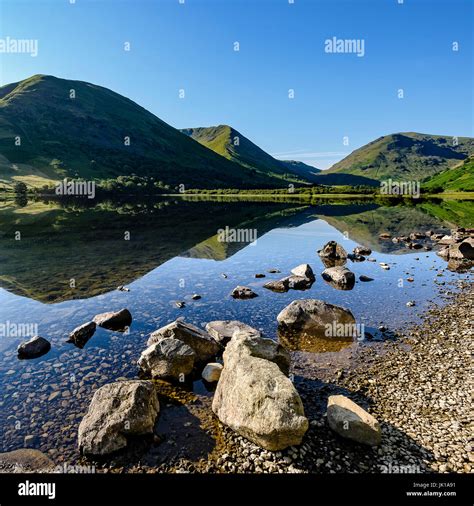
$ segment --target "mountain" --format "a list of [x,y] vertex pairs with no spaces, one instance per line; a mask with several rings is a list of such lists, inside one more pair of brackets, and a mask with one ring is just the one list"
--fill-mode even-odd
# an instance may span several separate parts
[[323,171],[319,169],[300,161],[290,160],[279,160],[288,170],[297,175],[310,181],[315,182],[316,180],[314,176],[316,176]]
[[132,174],[153,177],[167,184],[198,188],[247,187],[267,187],[284,186],[280,179],[219,156],[163,121],[136,103],[108,89],[86,82],[61,79],[52,76],[36,75],[26,80],[0,87],[0,179],[7,181],[19,179],[31,184],[38,184],[67,177],[79,177],[89,179],[103,179]]
[[344,159],[332,166],[329,170],[324,172],[324,176],[343,174],[361,176],[379,181],[389,178],[396,180],[421,180],[450,168],[474,153],[474,138],[458,137],[458,145],[454,145],[453,137],[409,132],[410,133],[398,133],[381,137],[354,151]]
[[474,191],[474,157],[471,156],[460,164],[433,176],[422,184],[422,188],[428,191]]
[[[268,174],[274,177],[282,179],[286,181],[308,181],[308,177],[301,174],[301,167],[296,170],[287,162],[283,162],[274,158],[236,130],[228,125],[217,125],[219,126],[190,128],[180,130],[185,134],[216,153],[227,159],[237,163],[245,168],[255,170],[260,173]],[[318,169],[310,168],[316,171]]]

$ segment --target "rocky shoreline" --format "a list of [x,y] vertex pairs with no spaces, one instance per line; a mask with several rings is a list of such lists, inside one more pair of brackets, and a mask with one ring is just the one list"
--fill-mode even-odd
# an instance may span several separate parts
[[[213,321],[206,326],[206,332],[179,319],[152,333],[138,363],[142,380],[121,378],[98,389],[79,428],[79,447],[84,456],[78,460],[86,466],[95,465],[97,472],[314,473],[382,473],[471,472],[473,457],[469,441],[472,430],[470,395],[473,384],[468,372],[473,348],[472,339],[473,289],[472,276],[468,274],[465,281],[457,281],[459,292],[444,291],[449,303],[443,307],[433,306],[424,316],[423,323],[398,333],[400,339],[349,347],[350,360],[341,366],[331,361],[331,355],[294,351],[262,336],[259,331],[239,322]],[[293,300],[277,317],[280,340],[286,340],[285,333],[323,335],[330,321],[344,322],[352,329],[356,321],[349,310],[314,299]],[[104,313],[74,330],[69,337],[80,349],[94,333],[96,326],[122,331],[130,325],[132,318],[127,309],[115,313]],[[207,385],[207,394],[193,392],[192,380],[204,367],[207,377],[215,374],[216,390]],[[315,281],[310,265],[303,264],[292,270],[293,276],[280,280],[299,278],[307,285]],[[467,253],[472,259],[472,240],[462,238],[448,245],[449,255],[454,257],[459,244],[469,244]],[[28,343],[32,355],[38,354],[37,342]],[[176,427],[174,422],[181,416],[190,420]],[[224,365],[213,362],[223,352]],[[153,429],[159,413],[160,430]],[[344,268],[338,264],[325,270]]]
[[[193,473],[443,473],[448,472],[469,473],[473,471],[474,456],[470,446],[473,421],[470,396],[473,385],[468,369],[474,348],[472,318],[474,311],[474,281],[458,281],[459,292],[449,291],[445,293],[449,301],[444,307],[433,306],[424,316],[423,323],[406,330],[399,341],[381,343],[361,348],[354,352],[355,367],[334,369],[329,372],[323,367],[314,367],[312,376],[305,367],[305,377],[299,376],[299,361],[293,364],[294,384],[304,404],[309,426],[301,445],[274,452],[265,450],[234,432],[217,421],[208,420],[204,425],[216,439],[214,448],[207,457],[194,460],[176,457],[167,462],[153,463],[148,459],[134,464],[128,464],[118,461],[99,466],[98,472]],[[382,441],[379,446],[366,446],[341,438],[330,429],[325,416],[328,396],[343,394],[368,410],[381,423]],[[202,408],[210,410],[211,399]]]

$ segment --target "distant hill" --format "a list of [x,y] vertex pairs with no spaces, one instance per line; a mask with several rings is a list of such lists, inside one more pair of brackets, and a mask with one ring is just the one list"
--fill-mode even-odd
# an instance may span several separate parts
[[293,173],[312,182],[316,182],[315,176],[322,172],[321,169],[319,169],[300,161],[290,160],[280,160],[280,162],[289,170]]
[[[22,180],[35,186],[66,177],[80,177],[88,179],[102,179],[133,174],[155,178],[167,184],[198,188],[224,188],[228,187],[247,188],[284,186],[281,180],[251,167],[236,163],[215,154],[132,101],[108,89],[86,82],[61,79],[52,76],[36,75],[23,81],[0,87],[0,181]],[[14,143],[19,137],[21,145]]]
[[308,170],[304,170],[303,166],[311,169],[316,172],[319,170],[300,162],[286,162],[278,160],[267,153],[235,129],[227,125],[217,125],[219,126],[188,128],[180,131],[184,133],[216,153],[249,169],[253,169],[261,173],[265,174],[288,181],[309,181],[311,177]]
[[422,188],[428,191],[474,191],[474,157],[471,157],[460,164],[452,168],[435,175],[430,178],[422,184]]
[[432,135],[409,132],[407,133],[398,133],[381,137],[354,151],[345,158],[331,167],[328,171],[324,171],[324,176],[339,174],[344,174],[364,177],[378,181],[389,178],[401,180],[421,180],[450,168],[474,153],[474,138],[458,137],[458,146],[453,142],[453,138],[448,136]]

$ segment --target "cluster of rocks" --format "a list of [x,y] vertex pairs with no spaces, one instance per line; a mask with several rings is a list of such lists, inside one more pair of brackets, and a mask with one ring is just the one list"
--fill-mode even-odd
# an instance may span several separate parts
[[[107,384],[95,392],[87,413],[80,424],[78,434],[80,451],[86,455],[106,455],[125,448],[131,436],[152,436],[160,407],[154,380],[164,380],[175,384],[200,377],[210,383],[217,383],[212,403],[212,410],[221,423],[239,435],[268,451],[277,451],[300,445],[309,426],[301,398],[289,374],[291,365],[289,351],[282,345],[261,335],[258,330],[236,320],[208,322],[205,331],[178,319],[152,333],[138,361],[141,379]],[[279,330],[317,335],[324,331],[326,324],[336,321],[355,323],[354,317],[348,310],[317,300],[302,300],[293,302],[278,315]],[[334,398],[328,405],[328,416],[334,431],[352,440],[368,444],[378,444],[374,432],[380,432],[375,421],[358,406],[343,398]],[[218,359],[222,356],[223,364]]]
[[286,292],[291,289],[298,290],[306,290],[310,288],[315,281],[315,276],[310,264],[301,264],[291,270],[291,275],[277,280],[270,281],[263,285],[263,287],[276,292]]
[[456,271],[469,270],[474,264],[474,229],[457,229],[452,231],[452,234],[443,236],[437,243],[444,247],[438,251],[438,255],[448,261],[448,269]]
[[[124,331],[131,325],[132,319],[131,313],[126,309],[121,309],[120,311],[103,313],[95,316],[92,321],[83,324],[74,329],[69,335],[67,342],[72,343],[79,348],[83,348],[90,338],[94,335],[97,325],[109,330],[120,331]],[[51,348],[51,343],[43,337],[39,336],[34,336],[29,340],[20,344],[17,350],[18,358],[23,359],[30,359],[37,358],[49,352]]]

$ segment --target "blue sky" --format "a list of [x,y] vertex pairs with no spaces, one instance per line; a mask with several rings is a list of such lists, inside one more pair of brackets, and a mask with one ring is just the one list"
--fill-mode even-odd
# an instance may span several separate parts
[[[113,0],[66,0],[0,0],[0,38],[38,39],[38,55],[0,53],[0,84],[17,81],[38,73],[93,82],[127,96],[176,128],[230,124],[267,151],[281,158],[301,160],[325,169],[353,150],[382,135],[402,131],[408,131],[463,136],[473,136],[473,0],[397,0],[294,0],[293,5],[287,0],[183,0]],[[364,40],[364,57],[351,53],[337,54],[325,52],[325,41],[332,38]],[[185,89],[185,98],[179,98],[179,89]],[[453,51],[453,42],[459,43],[459,51]],[[398,89],[403,89],[404,98],[398,98]],[[130,51],[123,50],[126,42],[130,42]],[[234,51],[234,42],[239,42],[240,50]],[[294,98],[289,98],[289,89],[294,90]]]

